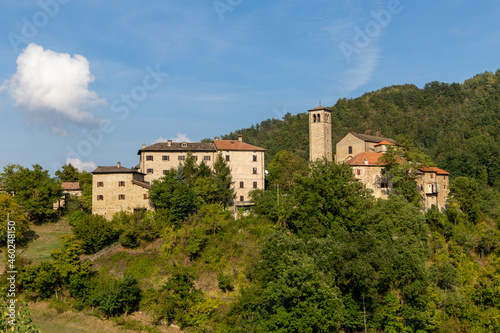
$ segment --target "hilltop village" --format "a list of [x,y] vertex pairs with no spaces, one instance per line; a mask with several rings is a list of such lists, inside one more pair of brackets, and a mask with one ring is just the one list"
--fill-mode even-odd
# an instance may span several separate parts
[[[152,182],[161,178],[165,172],[182,164],[189,152],[200,164],[202,160],[211,169],[218,154],[222,154],[224,159],[231,169],[235,197],[232,205],[237,208],[252,206],[248,193],[255,189],[265,189],[264,148],[251,145],[243,141],[243,136],[239,135],[237,140],[220,140],[216,138],[211,142],[161,142],[148,146],[144,144],[138,151],[139,163],[135,169],[124,168],[119,161],[116,166],[99,166],[93,171],[92,192],[92,212],[111,219],[115,213],[122,211],[129,212],[154,209],[148,195]],[[390,146],[396,146],[394,139],[355,133],[349,133],[336,144],[335,162],[351,166],[355,178],[372,190],[375,197],[386,199],[392,189],[391,181],[384,173],[384,167],[379,160]],[[331,131],[332,131],[331,110],[321,106],[309,110],[309,129],[310,161],[325,158],[329,161],[333,161]],[[449,189],[449,173],[436,167],[423,167],[418,170],[417,187],[420,194],[423,211],[435,206],[440,209],[445,207]]]

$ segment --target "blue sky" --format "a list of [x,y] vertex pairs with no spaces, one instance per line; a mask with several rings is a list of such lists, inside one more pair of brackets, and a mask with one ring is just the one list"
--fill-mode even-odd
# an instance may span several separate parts
[[97,165],[113,165],[118,161],[130,168],[138,163],[137,151],[142,145],[168,139],[197,141],[247,127],[269,118],[281,118],[286,111],[295,114],[317,106],[331,106],[340,98],[351,98],[391,85],[411,83],[421,87],[429,81],[459,82],[485,71],[495,71],[499,68],[500,40],[500,2],[492,0],[475,1],[461,0],[424,1],[408,0],[284,1],[238,0],[153,0],[147,1],[3,0],[0,9],[0,169],[10,163],[28,166],[36,163],[53,172],[69,161],[78,167],[90,170]]

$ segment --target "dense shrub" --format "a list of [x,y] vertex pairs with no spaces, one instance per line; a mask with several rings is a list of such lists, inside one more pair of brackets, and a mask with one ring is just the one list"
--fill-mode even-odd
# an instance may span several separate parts
[[76,238],[82,242],[82,246],[86,254],[90,254],[95,253],[106,246],[111,244],[118,239],[119,233],[110,222],[100,215],[87,215],[73,228],[73,232]]

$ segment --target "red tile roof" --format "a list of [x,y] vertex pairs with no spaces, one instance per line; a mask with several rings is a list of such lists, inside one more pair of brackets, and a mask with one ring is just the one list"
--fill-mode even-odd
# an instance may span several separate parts
[[251,145],[247,143],[238,141],[239,140],[215,140],[213,141],[217,149],[217,150],[238,151],[265,151],[266,149]]
[[440,169],[436,167],[421,167],[420,170],[424,172],[434,172],[438,174],[439,175],[449,175],[450,173],[441,169]]
[[79,183],[77,182],[63,182],[62,181],[61,186],[63,189],[64,190],[80,190]]
[[393,146],[396,144],[387,141],[385,140],[383,141],[382,141],[375,145],[375,146],[386,145],[393,145]]
[[[351,166],[378,166],[378,161],[381,156],[383,156],[383,153],[364,152],[355,156],[351,159],[344,163]],[[366,159],[366,164],[365,162]]]

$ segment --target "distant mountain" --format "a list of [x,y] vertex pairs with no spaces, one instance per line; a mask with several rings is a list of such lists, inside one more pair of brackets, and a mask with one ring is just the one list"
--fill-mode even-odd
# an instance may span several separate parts
[[[434,81],[427,83],[422,90],[411,84],[387,87],[352,99],[339,99],[332,108],[332,140],[335,149],[335,144],[349,132],[354,132],[396,138],[401,135],[412,139],[416,145],[433,158],[437,166],[452,173],[452,177],[463,176],[473,177],[499,189],[500,186],[500,69],[496,73],[488,72],[477,75],[461,84],[456,82],[451,84]],[[266,148],[266,163],[270,162],[276,153],[281,150],[293,151],[308,160],[308,116],[306,112],[295,115],[287,114],[281,119],[267,119],[259,124],[224,135],[222,139],[236,139],[238,134],[242,134],[246,142]]]

